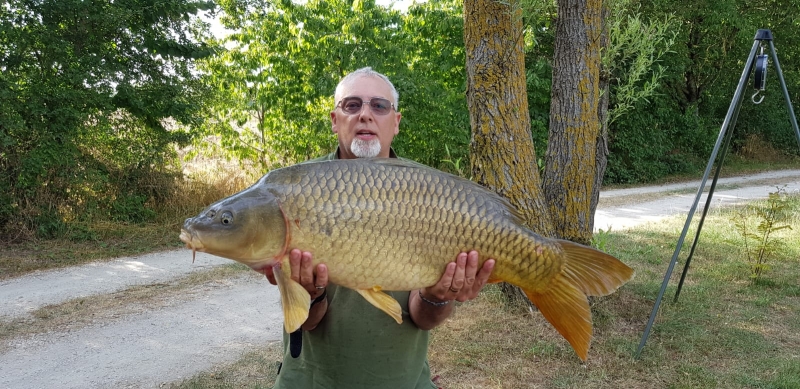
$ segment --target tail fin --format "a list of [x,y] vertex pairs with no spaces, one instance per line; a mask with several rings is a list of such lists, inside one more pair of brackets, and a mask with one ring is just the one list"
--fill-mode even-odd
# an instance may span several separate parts
[[553,279],[545,291],[538,293],[525,290],[526,295],[538,308],[542,314],[571,345],[581,359],[585,361],[588,356],[592,332],[591,312],[586,296],[602,296],[610,294],[633,277],[635,271],[614,257],[589,247],[563,240],[559,240],[566,257],[562,272]]
[[564,267],[563,274],[587,296],[604,296],[610,294],[633,278],[634,270],[612,256],[590,247],[564,240],[558,240],[567,258]]

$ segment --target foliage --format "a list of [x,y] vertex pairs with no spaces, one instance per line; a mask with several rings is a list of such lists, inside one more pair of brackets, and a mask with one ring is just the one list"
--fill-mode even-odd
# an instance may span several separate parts
[[192,60],[210,54],[209,47],[192,39],[193,33],[202,31],[202,26],[193,23],[190,15],[213,7],[213,3],[193,0],[88,2],[77,0],[11,0],[0,9],[0,118],[0,238],[18,238],[21,231],[33,231],[44,237],[64,234],[67,223],[73,220],[113,215],[117,220],[138,221],[149,218],[153,213],[146,204],[156,200],[160,188],[145,185],[141,177],[163,176],[169,182],[172,145],[186,144],[190,135],[178,125],[198,122],[200,95],[191,66]]
[[606,252],[608,251],[611,231],[610,225],[609,228],[605,230],[601,229],[594,233],[590,243],[592,247],[596,248],[601,251]]
[[[796,61],[798,50],[792,44],[800,35],[800,25],[791,10],[798,6],[797,1],[771,1],[756,4],[739,0],[707,0],[698,2],[640,1],[632,3],[645,20],[657,20],[673,16],[678,22],[677,36],[671,50],[662,57],[661,63],[665,69],[659,94],[648,103],[638,102],[627,116],[612,124],[611,132],[619,142],[611,142],[608,171],[605,182],[610,183],[642,182],[670,174],[696,170],[707,160],[717,134],[729,108],[757,29],[767,28],[773,31],[775,45],[792,100],[797,102],[800,91],[800,62]],[[732,139],[735,153],[755,134],[767,140],[783,153],[799,155],[800,148],[788,121],[788,114],[774,66],[770,63],[765,102],[757,106],[749,103],[749,84]]]
[[[742,237],[746,256],[750,266],[750,279],[759,280],[762,274],[771,268],[767,259],[785,246],[782,241],[774,239],[774,232],[786,229],[792,229],[789,224],[783,224],[788,218],[787,212],[791,211],[789,204],[789,199],[784,188],[779,187],[776,192],[771,192],[765,204],[756,204],[734,215],[734,221],[736,228]],[[749,212],[754,213],[758,223],[754,233],[750,225]]]
[[[614,132],[620,129],[612,124],[625,114],[647,111],[650,99],[658,93],[667,67],[658,65],[675,41],[678,25],[674,17],[669,14],[652,17],[643,14],[633,0],[614,0],[605,4],[609,9],[606,24],[609,34],[609,44],[602,54],[602,65],[601,70],[609,81],[609,116],[607,120],[612,123],[611,127],[613,152],[610,158],[614,158],[614,153],[631,153],[622,145],[614,146]],[[532,134],[538,155],[544,155],[548,139],[552,69],[551,65],[554,39],[554,22],[557,17],[555,1],[549,0],[524,0],[522,4],[525,24],[526,42],[526,66],[528,89],[528,99]],[[629,160],[627,155],[623,158],[627,164],[646,165],[659,163],[650,159]],[[618,165],[611,164],[607,174],[613,178],[609,182],[616,182],[613,177],[629,174],[618,170]],[[650,179],[663,176],[663,170],[657,173],[635,179]],[[634,139],[631,143],[646,142],[649,138],[645,136],[641,139]]]
[[[608,168],[604,179],[604,183],[632,183],[653,181],[666,176],[690,172],[697,166],[703,166],[705,156],[710,155],[717,134],[706,123],[704,119],[693,114],[681,114],[674,102],[665,95],[657,95],[652,98],[651,103],[637,102],[634,112],[614,123],[610,136],[610,153],[608,159]],[[685,130],[692,127],[692,131]]]
[[465,166],[465,161],[461,158],[453,158],[449,149],[450,148],[445,144],[446,159],[442,160],[442,169],[460,177],[470,179],[468,170]]
[[333,150],[336,145],[330,126],[329,112],[334,108],[333,91],[340,78],[356,68],[369,66],[391,78],[401,96],[399,107],[404,116],[395,148],[403,155],[430,164],[438,164],[444,156],[440,145],[448,145],[460,156],[466,155],[468,131],[463,92],[463,71],[464,63],[460,12],[455,1],[433,1],[411,7],[406,15],[368,1],[350,2],[309,1],[302,4],[288,1],[265,3],[257,1],[222,1],[221,5],[226,13],[222,20],[226,27],[237,30],[222,42],[228,49],[202,63],[207,82],[217,92],[215,103],[209,109],[213,121],[204,128],[204,135],[217,141],[211,148],[232,158],[254,161],[263,169],[298,162]]
[[608,122],[612,123],[634,108],[638,101],[649,102],[648,98],[655,94],[667,69],[658,63],[674,44],[677,33],[675,19],[670,13],[660,19],[646,22],[640,12],[631,10],[631,0],[612,0],[609,6],[609,15],[606,22],[609,33],[609,44],[602,56],[602,64],[601,71],[605,73],[610,85],[610,96]]
[[[545,155],[547,145],[549,124],[552,75],[552,60],[554,40],[554,26],[557,15],[556,3],[552,0],[521,0],[520,4],[522,9],[525,38],[525,64],[528,99],[528,105],[531,129],[536,155],[541,156]],[[543,171],[543,166],[539,169]]]

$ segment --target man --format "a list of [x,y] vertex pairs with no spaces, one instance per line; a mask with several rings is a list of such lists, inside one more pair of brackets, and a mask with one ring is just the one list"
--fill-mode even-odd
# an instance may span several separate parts
[[[463,301],[474,299],[485,284],[494,266],[494,260],[488,260],[478,268],[478,252],[460,253],[454,261],[448,264],[439,282],[430,287],[409,292],[387,292],[400,303],[403,310],[403,323],[399,325],[390,317],[370,304],[357,292],[328,283],[328,274],[325,264],[312,265],[312,254],[295,249],[290,252],[292,279],[304,286],[311,296],[312,304],[307,321],[303,325],[302,353],[296,359],[290,355],[288,336],[284,336],[284,360],[274,388],[284,389],[323,388],[437,388],[431,380],[427,359],[428,331],[440,324],[452,313],[454,300]],[[390,146],[394,136],[398,134],[401,115],[397,110],[399,95],[387,77],[367,67],[354,71],[342,79],[335,90],[336,105],[330,114],[333,132],[337,134],[339,145],[334,153],[316,160],[347,159],[375,157],[398,158]],[[270,282],[275,284],[274,275],[267,273]]]

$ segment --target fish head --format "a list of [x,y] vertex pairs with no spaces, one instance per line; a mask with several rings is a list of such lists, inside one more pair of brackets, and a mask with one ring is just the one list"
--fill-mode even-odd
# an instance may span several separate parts
[[286,242],[286,226],[285,219],[278,200],[273,194],[256,186],[250,188],[214,203],[194,217],[186,219],[181,230],[180,238],[190,249],[234,260],[245,264],[258,271],[273,264],[283,253]]

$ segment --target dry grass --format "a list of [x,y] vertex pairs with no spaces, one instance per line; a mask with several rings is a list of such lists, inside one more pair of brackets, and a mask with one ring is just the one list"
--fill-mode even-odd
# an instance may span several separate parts
[[230,388],[243,389],[253,389],[270,388],[274,385],[283,351],[281,342],[273,342],[265,346],[246,353],[236,362],[230,365],[221,366],[179,383],[172,384],[169,388],[200,389],[226,389]]
[[15,277],[38,270],[54,269],[124,256],[136,255],[184,247],[178,238],[183,221],[188,217],[195,215],[208,205],[241,190],[255,182],[253,177],[229,166],[223,168],[212,165],[206,170],[197,170],[178,184],[168,198],[156,206],[158,217],[150,223],[133,224],[104,221],[96,221],[90,226],[76,225],[72,227],[77,230],[69,233],[63,238],[48,240],[31,238],[19,243],[5,245],[0,251],[0,279]]

